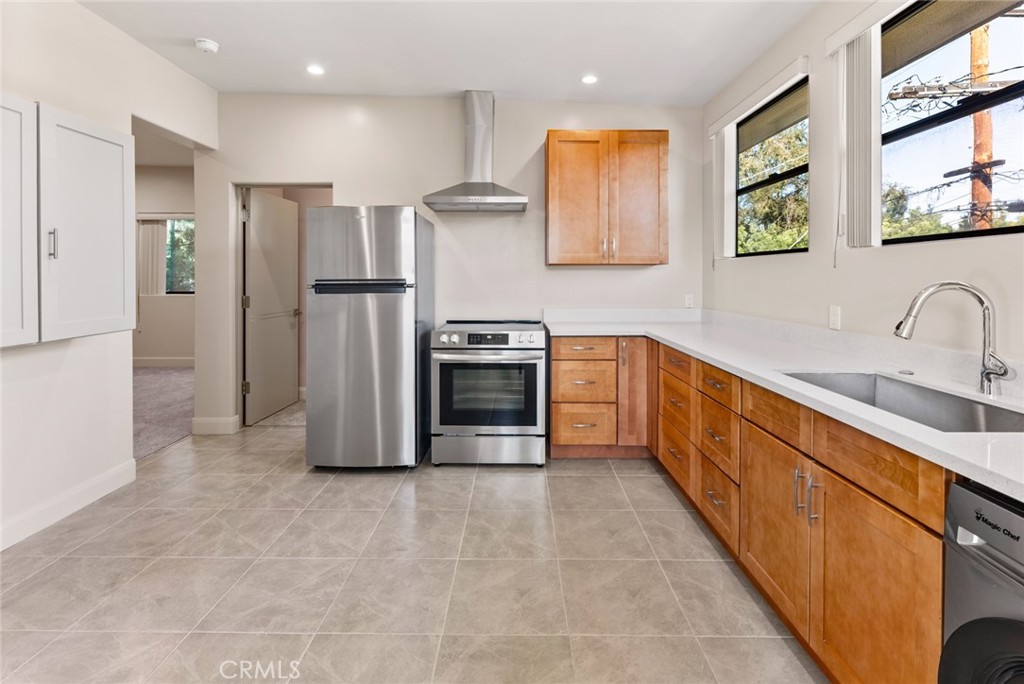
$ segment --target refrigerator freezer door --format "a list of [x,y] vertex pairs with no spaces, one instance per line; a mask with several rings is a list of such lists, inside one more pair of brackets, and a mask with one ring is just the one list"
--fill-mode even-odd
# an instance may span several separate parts
[[417,464],[416,431],[417,423],[416,378],[415,291],[409,290],[392,293],[320,294],[307,290],[307,435],[306,458],[310,465],[350,467],[413,466]]
[[403,280],[410,284],[416,284],[416,240],[416,215],[413,207],[391,206],[369,207],[322,207],[309,209],[307,215],[307,284],[320,280]]

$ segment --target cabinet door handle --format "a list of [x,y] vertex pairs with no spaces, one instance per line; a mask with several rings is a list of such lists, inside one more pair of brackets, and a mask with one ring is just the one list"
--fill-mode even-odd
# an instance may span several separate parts
[[683,404],[679,401],[673,397],[670,397],[668,400],[671,405],[677,408],[681,409],[683,408]]
[[800,516],[800,509],[806,508],[806,504],[801,504],[799,500],[799,480],[807,476],[801,473],[798,465],[794,470],[793,487],[793,494],[795,514]]
[[668,360],[670,364],[677,366],[682,366],[686,365],[684,361],[678,358],[674,357],[669,357]]
[[704,429],[704,432],[710,436],[716,443],[722,443],[726,438],[715,433],[715,431],[709,427]]
[[611,258],[617,258],[617,238],[612,238],[611,245]]
[[570,426],[578,429],[585,429],[594,428],[598,425],[594,423],[574,423]]
[[727,385],[710,378],[705,378],[704,382],[716,390],[720,391],[726,389]]
[[670,455],[678,461],[681,461],[681,457],[677,451],[677,450],[671,447],[667,447],[667,451],[668,451]]
[[572,346],[571,349],[573,351],[590,351],[595,350],[595,347],[591,346]]
[[621,349],[620,358],[621,364],[624,368],[627,364],[627,344],[625,340],[621,341]]
[[712,490],[705,490],[705,493],[716,507],[720,507],[725,503],[725,500],[717,498],[716,493]]
[[601,258],[607,258],[607,238],[603,238],[601,242]]
[[817,519],[821,516],[813,513],[813,501],[812,497],[814,488],[823,488],[823,485],[814,483],[813,476],[809,474],[807,478],[805,506],[806,505],[807,522],[810,527],[813,524],[813,520]]
[[55,260],[58,259],[58,229],[55,228],[47,232],[50,237],[50,249],[47,256]]
[[589,385],[596,384],[596,381],[588,380],[573,380],[572,383],[574,385]]

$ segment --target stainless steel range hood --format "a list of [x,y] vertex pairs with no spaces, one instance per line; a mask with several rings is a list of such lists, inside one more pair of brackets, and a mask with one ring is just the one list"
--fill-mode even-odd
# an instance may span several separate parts
[[466,181],[424,196],[423,202],[436,212],[463,212],[480,211],[503,212],[524,212],[528,203],[527,196],[492,182],[494,99],[493,93],[488,91],[465,91],[466,134],[465,147],[465,169]]

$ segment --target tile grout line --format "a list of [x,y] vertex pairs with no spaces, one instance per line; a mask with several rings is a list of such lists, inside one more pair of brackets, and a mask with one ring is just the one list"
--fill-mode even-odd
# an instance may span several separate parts
[[468,525],[468,519],[472,506],[472,500],[475,493],[475,487],[479,472],[479,464],[474,472],[465,514],[463,528],[460,538],[459,547],[456,553],[455,563],[444,616],[435,654],[435,658],[429,682],[435,682],[440,655],[454,592],[454,588]]
[[562,559],[558,548],[557,537],[557,531],[554,516],[555,509],[552,506],[550,488],[548,485],[547,477],[545,477],[545,486],[547,493],[549,510],[548,515],[551,525],[557,574],[559,585],[559,591],[562,599],[563,613],[565,618],[566,632],[566,636],[569,647],[570,661],[570,665],[574,682],[577,678],[575,658],[572,642],[572,635],[568,620],[568,611],[561,569],[561,563]]

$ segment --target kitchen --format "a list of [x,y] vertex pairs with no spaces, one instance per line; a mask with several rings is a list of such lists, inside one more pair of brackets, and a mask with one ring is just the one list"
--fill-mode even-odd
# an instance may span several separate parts
[[[812,191],[810,253],[748,259],[720,259],[714,223],[712,156],[705,130],[798,57],[809,53],[811,79],[829,85],[834,71],[821,42],[865,7],[818,7],[773,47],[765,46],[720,93],[716,84],[699,106],[587,104],[498,98],[494,179],[531,197],[526,215],[476,218],[449,215],[437,220],[438,323],[457,317],[541,317],[546,307],[617,309],[685,309],[688,294],[697,307],[826,328],[829,304],[842,305],[843,331],[886,338],[918,289],[949,277],[974,283],[993,296],[999,316],[996,347],[1018,370],[1021,357],[1021,247],[1019,235],[862,250],[840,249],[833,269],[832,192]],[[239,294],[230,184],[332,183],[337,205],[406,204],[462,178],[462,96],[397,98],[217,93],[199,83],[170,86],[184,77],[84,9],[28,7],[12,10],[5,6],[5,45],[25,59],[4,59],[4,86],[124,127],[128,111],[148,116],[209,148],[196,156],[197,220],[218,229],[199,234],[197,317],[197,432],[229,432],[238,415],[237,330],[233,324]],[[668,265],[647,267],[544,267],[544,135],[552,129],[662,129],[670,131]],[[5,482],[20,472],[6,460],[15,454],[73,454],[79,443],[101,445],[90,450],[121,454],[130,438],[116,416],[124,416],[124,342],[118,335],[80,340],[59,349],[77,369],[65,382],[58,377],[56,352],[4,352]],[[979,345],[976,304],[953,295],[929,303],[910,349],[921,350],[927,345],[967,352],[975,362]],[[53,64],[73,65],[72,56],[89,55],[96,70],[127,76],[115,115],[92,95],[112,87],[103,79],[72,84],[56,76]],[[835,138],[821,125],[811,146],[816,187],[834,187]],[[149,71],[167,75],[156,83],[178,95],[168,103],[159,89],[97,49],[87,36],[132,55]],[[73,422],[37,444],[38,416],[51,410]],[[833,114],[833,95],[825,88],[811,96],[811,117],[828,120]],[[55,25],[33,46],[15,36],[17,26],[36,26],[35,22]],[[116,378],[104,411],[88,409],[96,397],[76,386],[108,386]],[[66,467],[59,460],[33,481],[57,483]],[[50,397],[43,399],[30,386],[43,376],[52,377]],[[94,471],[67,473],[83,481],[120,462],[106,459]],[[5,486],[5,506],[21,503]],[[74,24],[91,28],[78,36]],[[96,365],[95,370],[77,370],[78,365]],[[52,398],[67,389],[67,400]]]

